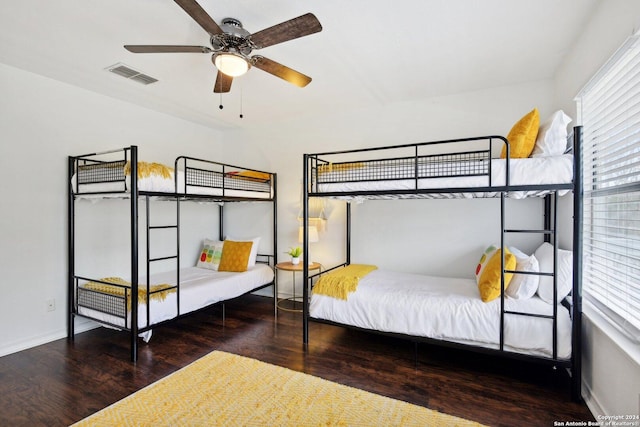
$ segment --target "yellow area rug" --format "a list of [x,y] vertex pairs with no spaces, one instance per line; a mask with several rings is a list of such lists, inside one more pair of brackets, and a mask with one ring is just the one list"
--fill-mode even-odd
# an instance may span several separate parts
[[444,414],[421,407],[335,383],[309,375],[248,358],[218,351],[214,351],[189,365],[79,422],[73,426],[448,426],[479,426],[480,424]]

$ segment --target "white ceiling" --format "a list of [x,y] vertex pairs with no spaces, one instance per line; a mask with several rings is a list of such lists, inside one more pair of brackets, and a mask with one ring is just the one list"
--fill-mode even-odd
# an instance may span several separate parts
[[[310,0],[198,0],[202,6],[218,24],[225,17],[236,17],[252,33],[308,12],[314,13],[323,26],[322,32],[254,52],[311,76],[314,80],[305,88],[298,88],[258,69],[234,80],[231,92],[222,96],[223,110],[219,110],[220,96],[212,92],[216,73],[209,54],[182,53],[164,54],[132,54],[123,48],[123,44],[180,44],[209,46],[207,33],[171,0],[4,0],[0,6],[0,62],[96,92],[219,129],[231,129],[309,115],[317,115],[388,104],[551,78],[563,57],[595,9],[599,0],[362,0]],[[116,63],[122,63],[158,79],[157,83],[145,86],[107,72],[105,68]],[[245,119],[239,119],[241,103]]]

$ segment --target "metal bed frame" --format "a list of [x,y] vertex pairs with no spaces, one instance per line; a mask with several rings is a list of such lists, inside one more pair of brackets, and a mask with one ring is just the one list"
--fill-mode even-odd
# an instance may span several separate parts
[[[145,203],[146,247],[146,271],[149,278],[152,263],[174,260],[176,264],[176,319],[189,313],[180,313],[180,202],[190,201],[219,202],[219,214],[218,231],[220,241],[224,236],[224,207],[226,202],[267,202],[273,205],[273,255],[258,254],[257,261],[274,267],[277,247],[277,175],[223,163],[183,156],[176,158],[174,166],[174,175],[175,192],[151,192],[138,190],[138,147],[134,145],[126,148],[68,157],[68,339],[73,340],[75,335],[75,317],[81,317],[96,320],[90,316],[79,313],[78,308],[83,307],[111,315],[123,320],[123,326],[99,320],[100,323],[130,332],[131,361],[137,361],[138,334],[175,319],[150,324],[150,296],[158,291],[153,291],[146,287],[146,327],[139,327],[138,320],[138,287],[140,231],[139,220],[139,202],[143,199]],[[118,286],[101,280],[77,275],[75,259],[76,220],[75,203],[79,196],[88,196],[130,198],[130,263],[131,285],[129,296],[125,288],[122,296],[83,288],[79,284],[89,281]],[[176,237],[176,253],[169,256],[155,257],[150,256],[150,235],[156,230],[175,229]],[[151,202],[156,200],[175,201],[176,217],[175,223],[160,225],[150,225]],[[109,191],[79,191],[81,184],[116,184],[119,190]],[[257,172],[268,175],[269,179],[233,176],[229,172],[238,170]],[[251,292],[273,285],[274,301],[274,312],[277,316],[277,286],[274,280],[253,288]],[[189,194],[188,188],[216,190],[221,195]],[[128,162],[130,166],[130,181],[128,186],[123,168]],[[178,169],[184,173],[184,184],[178,188]],[[130,313],[130,328],[126,326],[129,309]],[[242,192],[242,196],[232,195],[238,190]]]
[[[553,316],[543,316],[505,310],[504,283],[506,273],[517,273],[512,270],[505,270],[504,256],[501,265],[500,329],[499,348],[494,349],[437,339],[371,330],[366,331],[422,342],[547,364],[557,368],[565,368],[571,377],[571,395],[574,400],[579,400],[581,395],[581,327],[582,305],[581,269],[582,249],[582,173],[581,156],[582,126],[574,127],[573,138],[574,174],[572,183],[547,185],[522,185],[514,186],[509,184],[509,142],[502,136],[478,137],[384,147],[329,152],[304,155],[303,172],[303,253],[308,254],[309,199],[313,197],[382,199],[449,198],[461,193],[475,197],[500,197],[501,231],[500,244],[504,255],[505,235],[511,233],[523,233],[542,234],[545,240],[554,246],[554,272],[539,275],[553,276],[554,300]],[[557,355],[557,271],[558,248],[556,236],[557,214],[557,198],[560,190],[573,191],[573,279],[571,295],[561,302],[570,312],[572,320],[572,352],[569,360],[559,359]],[[505,315],[529,316],[551,318],[553,325],[553,338],[552,357],[527,355],[504,350],[504,323]],[[505,201],[511,191],[541,191],[547,193],[544,197],[544,228],[540,230],[505,229]],[[362,330],[358,327],[311,317],[309,312],[310,294],[315,280],[321,275],[351,263],[351,204],[346,202],[346,258],[344,263],[310,276],[307,259],[303,263],[303,343],[307,348],[309,340],[309,322],[313,321]],[[342,182],[383,181],[388,180],[413,180],[412,188],[390,190],[322,191],[319,185]],[[476,176],[487,178],[486,186],[466,188],[419,188],[419,181],[433,178]],[[506,168],[505,185],[494,185],[491,181],[491,153],[496,144],[506,144]],[[385,175],[384,169],[391,164],[400,165],[400,172],[392,176]],[[404,156],[384,157],[386,150],[399,150],[410,154]],[[318,172],[322,168],[328,168],[332,172],[329,178],[322,178]],[[469,144],[480,144],[481,149],[468,151]],[[427,150],[442,152],[434,154],[422,154]],[[459,164],[468,164],[466,168],[451,167]],[[468,149],[462,149],[448,149],[459,145]],[[335,163],[330,159],[339,159],[340,163]]]

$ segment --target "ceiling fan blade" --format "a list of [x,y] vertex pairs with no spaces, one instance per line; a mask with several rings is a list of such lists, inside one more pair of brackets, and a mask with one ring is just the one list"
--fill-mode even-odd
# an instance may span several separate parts
[[133,53],[180,53],[184,52],[189,53],[209,53],[213,50],[204,46],[196,46],[174,45],[124,45],[124,48]]
[[224,33],[218,25],[202,7],[194,0],[173,0],[188,14],[206,31],[211,35],[220,34]]
[[255,44],[257,49],[259,49],[319,32],[323,29],[316,16],[311,13],[306,14],[265,29],[255,33],[250,36],[251,41]]
[[230,92],[231,86],[233,79],[233,77],[227,75],[219,71],[218,71],[216,80],[214,88],[214,93],[226,93]]
[[252,57],[254,66],[264,71],[282,79],[299,87],[304,87],[310,83],[312,79],[310,77],[267,58],[259,55]]

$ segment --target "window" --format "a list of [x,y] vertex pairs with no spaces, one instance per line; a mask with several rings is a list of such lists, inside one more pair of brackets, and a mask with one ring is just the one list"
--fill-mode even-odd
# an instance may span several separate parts
[[577,99],[584,134],[582,156],[584,172],[583,265],[583,285],[585,297],[636,341],[640,341],[640,35],[636,34],[627,41],[580,93]]

